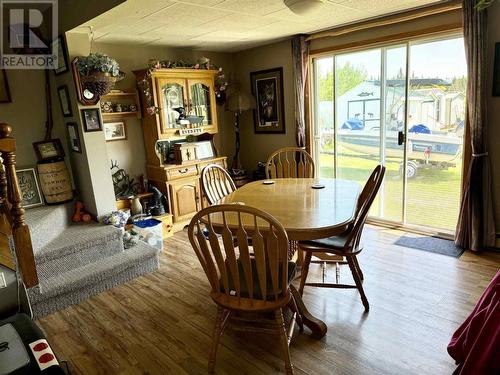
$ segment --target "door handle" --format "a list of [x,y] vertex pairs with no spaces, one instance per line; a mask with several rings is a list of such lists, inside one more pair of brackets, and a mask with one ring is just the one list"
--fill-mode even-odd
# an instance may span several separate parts
[[404,133],[403,131],[399,131],[398,134],[398,145],[402,145],[406,142],[406,138]]

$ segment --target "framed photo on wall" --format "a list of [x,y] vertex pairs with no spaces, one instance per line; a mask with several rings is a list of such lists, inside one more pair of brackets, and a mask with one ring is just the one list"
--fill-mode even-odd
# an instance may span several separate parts
[[69,70],[68,57],[64,37],[61,35],[56,38],[52,44],[52,50],[53,54],[57,54],[57,58],[56,67],[54,70],[55,75],[59,75],[64,73]]
[[80,139],[78,129],[78,124],[75,122],[68,122],[67,125],[68,132],[70,143],[70,147],[72,151],[80,153],[82,152],[81,147]]
[[85,132],[102,131],[101,118],[98,108],[93,108],[91,109],[83,109],[81,110],[82,114],[82,119],[84,126],[84,128]]
[[126,135],[125,124],[124,122],[113,122],[111,123],[104,123],[105,140],[108,141],[125,140],[127,139]]
[[492,95],[495,96],[500,96],[500,42],[497,42],[495,45],[494,65],[493,72],[493,76]]
[[256,108],[254,111],[254,127],[255,133],[286,133],[284,110],[283,85],[283,67],[249,73],[250,75],[252,93],[256,99]]
[[32,143],[35,150],[36,155],[39,161],[48,161],[63,158],[65,155],[65,153],[60,140],[58,139],[52,139],[48,140],[42,141]]
[[16,171],[22,198],[22,204],[24,208],[33,207],[43,205],[43,200],[39,185],[37,176],[36,172],[34,168],[27,168],[25,169],[20,169]]
[[58,94],[61,110],[63,114],[64,117],[72,117],[71,103],[70,103],[68,87],[65,85],[58,87]]
[[8,83],[6,71],[4,69],[0,69],[0,103],[8,103],[12,102]]

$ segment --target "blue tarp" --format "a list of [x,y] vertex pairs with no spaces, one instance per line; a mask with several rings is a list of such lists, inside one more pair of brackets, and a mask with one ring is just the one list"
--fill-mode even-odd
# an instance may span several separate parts
[[364,125],[362,121],[358,119],[353,118],[346,121],[345,121],[341,127],[341,129],[358,130],[362,130],[364,129]]
[[409,131],[411,133],[430,134],[431,134],[431,130],[426,126],[422,124],[418,124],[413,126],[412,126]]

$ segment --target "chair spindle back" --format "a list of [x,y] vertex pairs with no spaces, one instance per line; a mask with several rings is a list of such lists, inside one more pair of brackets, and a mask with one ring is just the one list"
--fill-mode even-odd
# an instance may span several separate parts
[[296,147],[287,147],[276,150],[268,159],[266,165],[266,179],[285,178],[313,178],[315,174],[315,169],[314,162],[310,154],[309,154],[303,149]]
[[[231,308],[243,308],[241,305],[252,306],[256,309],[263,309],[285,298],[289,298],[288,283],[288,240],[286,232],[282,225],[272,216],[255,208],[241,205],[215,205],[204,209],[197,213],[191,221],[188,230],[189,240],[206,274],[211,286],[211,295],[215,302]],[[253,249],[253,255],[248,244],[250,238]],[[234,237],[236,237],[238,246],[235,247]],[[214,218],[219,225],[214,225]]]
[[232,179],[226,170],[218,165],[214,164],[208,164],[202,171],[201,177],[202,183],[202,187],[209,203],[211,205],[228,195],[237,189]]

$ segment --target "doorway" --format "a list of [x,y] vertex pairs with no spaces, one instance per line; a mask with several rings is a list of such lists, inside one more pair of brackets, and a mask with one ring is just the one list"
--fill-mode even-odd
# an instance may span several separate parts
[[319,176],[349,179],[364,184],[374,167],[381,162],[388,169],[383,184],[370,212],[370,218],[445,234],[453,234],[458,216],[460,200],[463,136],[465,112],[466,65],[463,38],[455,36],[442,38],[418,40],[375,48],[324,55],[313,59],[314,137],[314,152]]

